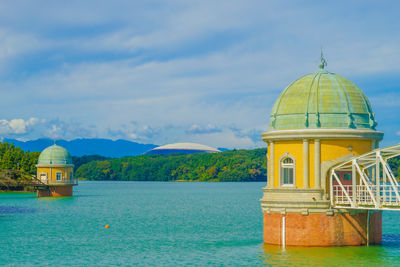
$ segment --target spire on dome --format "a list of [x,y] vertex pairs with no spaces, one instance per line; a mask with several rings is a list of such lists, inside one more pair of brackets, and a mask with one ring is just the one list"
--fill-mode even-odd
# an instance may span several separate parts
[[323,56],[323,52],[321,47],[321,53],[320,57],[321,63],[320,61],[319,68],[321,69],[325,69],[323,68],[327,66],[327,62]]

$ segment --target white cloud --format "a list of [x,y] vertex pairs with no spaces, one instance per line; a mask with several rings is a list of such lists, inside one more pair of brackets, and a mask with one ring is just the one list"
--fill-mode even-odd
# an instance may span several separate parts
[[107,137],[114,139],[126,139],[138,142],[149,142],[155,139],[160,132],[160,129],[154,128],[148,125],[141,125],[134,121],[127,124],[118,125],[117,127],[113,128],[108,128],[106,133]]
[[95,126],[91,125],[82,126],[79,122],[73,121],[65,121],[58,119],[52,119],[50,120],[33,117],[28,119],[13,119],[9,120],[5,119],[0,120],[0,138],[16,138],[20,140],[27,140],[45,137],[55,139],[64,139],[87,138],[97,137],[96,134],[97,130]]
[[43,121],[42,125],[36,128],[37,133],[45,137],[53,139],[67,139],[67,140],[79,138],[93,138],[97,137],[96,131],[96,127],[92,127],[87,125],[83,125],[79,122],[73,121],[65,121],[58,119],[52,119],[54,120]]
[[186,131],[186,133],[193,134],[208,134],[212,133],[221,132],[222,130],[218,127],[214,125],[210,124],[208,124],[205,126],[201,126],[197,124],[192,124]]
[[36,118],[31,118],[27,120],[21,119],[16,119],[6,120],[4,119],[0,120],[0,134],[13,134],[17,135],[26,134],[34,126],[40,121]]
[[186,141],[197,143],[208,145],[214,147],[226,148],[233,149],[249,148],[262,147],[262,143],[256,144],[250,137],[244,136],[239,137],[230,131],[223,131],[221,132],[213,133],[206,135],[208,136],[202,135],[194,135],[190,137],[187,137]]

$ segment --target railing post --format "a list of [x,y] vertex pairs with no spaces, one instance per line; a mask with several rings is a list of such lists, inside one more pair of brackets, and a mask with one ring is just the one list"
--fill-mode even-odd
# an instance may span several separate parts
[[381,207],[381,203],[380,188],[380,153],[378,150],[376,153],[376,162],[375,167],[376,175],[375,173],[376,185],[376,198],[378,206]]
[[[382,175],[383,183],[383,195],[384,197],[383,198],[385,203],[387,200],[387,195],[386,190],[387,184],[386,173],[383,169]],[[385,167],[383,166],[382,166],[383,168]]]
[[356,195],[357,189],[357,174],[355,164],[356,164],[356,160],[354,158],[352,161],[352,198],[354,203],[357,203],[357,199]]

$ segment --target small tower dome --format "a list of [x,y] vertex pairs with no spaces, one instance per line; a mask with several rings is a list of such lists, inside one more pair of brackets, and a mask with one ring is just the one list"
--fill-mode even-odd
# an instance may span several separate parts
[[320,128],[331,129],[366,129],[375,130],[376,123],[369,100],[367,98],[358,86],[349,80],[341,76],[329,72],[321,68],[314,73],[306,75],[298,79],[292,83],[283,91],[274,104],[271,115],[270,130],[299,129],[316,129]]
[[39,157],[38,161],[38,165],[39,165],[46,164],[44,165],[53,164],[72,164],[72,159],[70,153],[64,148],[55,144],[51,146],[42,151]]

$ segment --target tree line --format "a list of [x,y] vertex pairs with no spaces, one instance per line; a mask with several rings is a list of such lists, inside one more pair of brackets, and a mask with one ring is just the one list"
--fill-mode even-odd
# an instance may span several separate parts
[[82,165],[75,171],[75,177],[81,177],[90,180],[112,180],[135,181],[266,181],[266,163],[265,159],[266,149],[255,149],[253,150],[236,150],[217,153],[183,154],[155,155],[146,155],[131,157],[127,157],[97,161],[92,161]]
[[[265,159],[266,149],[255,149],[253,150],[235,150],[218,153],[188,154],[152,155],[133,156],[113,159],[97,155],[93,155],[78,157],[71,157],[75,166],[75,176],[89,180],[157,181],[265,181],[267,172]],[[36,175],[36,163],[41,152],[33,152],[25,151],[9,143],[5,142],[0,144],[0,170],[18,170],[31,175]],[[389,159],[388,162],[397,178],[400,176],[400,157]]]
[[9,143],[5,142],[0,144],[0,170],[19,170],[25,173],[34,175],[36,172],[36,166],[37,162],[40,152],[34,152],[24,151],[20,148]]

